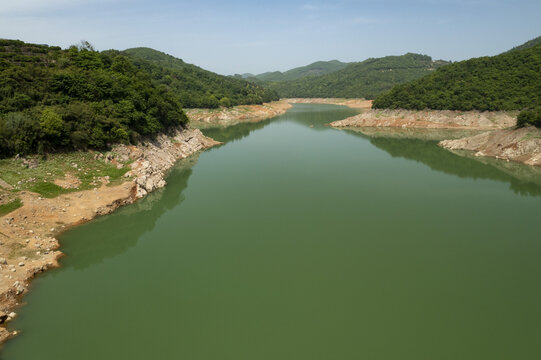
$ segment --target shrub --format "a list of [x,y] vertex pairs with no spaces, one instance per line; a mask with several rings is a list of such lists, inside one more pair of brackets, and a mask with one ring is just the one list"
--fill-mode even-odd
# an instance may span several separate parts
[[517,120],[517,125],[518,127],[522,127],[526,125],[532,125],[541,128],[541,106],[540,106],[533,108],[524,110],[519,113]]

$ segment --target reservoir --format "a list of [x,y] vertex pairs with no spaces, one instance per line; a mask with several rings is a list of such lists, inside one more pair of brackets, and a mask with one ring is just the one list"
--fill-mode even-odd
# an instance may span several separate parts
[[231,360],[462,359],[541,359],[541,179],[528,166],[450,152],[437,146],[438,133],[337,130],[324,124],[354,115],[357,111],[342,106],[297,104],[283,116],[261,122],[204,131],[224,144],[179,162],[167,178],[168,186],[129,206],[66,232],[61,238],[62,267],[38,276],[10,328],[24,331],[0,350],[1,360],[144,359]]

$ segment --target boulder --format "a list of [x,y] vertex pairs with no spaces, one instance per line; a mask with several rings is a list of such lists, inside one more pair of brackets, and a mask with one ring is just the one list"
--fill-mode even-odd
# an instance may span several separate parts
[[4,324],[7,320],[8,318],[8,314],[2,311],[0,311],[0,324]]

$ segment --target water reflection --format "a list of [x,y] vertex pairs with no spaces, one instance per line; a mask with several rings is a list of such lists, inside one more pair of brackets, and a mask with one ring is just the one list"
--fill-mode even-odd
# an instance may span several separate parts
[[351,135],[369,140],[371,144],[387,152],[393,157],[403,158],[420,162],[437,171],[463,178],[488,179],[510,183],[510,189],[517,194],[531,196],[541,196],[541,169],[535,167],[513,162],[509,162],[487,157],[474,157],[472,152],[462,151],[451,151],[437,146],[437,140],[457,138],[470,135],[461,131],[432,130],[353,128],[346,128],[342,130]]
[[[182,194],[188,185],[188,181],[192,173],[192,168],[198,161],[199,153],[180,161],[172,170],[167,179],[169,185],[152,193],[135,203],[119,209],[113,214],[98,218],[89,223],[71,230],[60,238],[63,252],[67,255],[62,261],[63,267],[70,268],[83,269],[91,265],[116,256],[135,246],[142,235],[153,230],[158,219],[168,210],[179,204],[184,200]],[[108,229],[115,229],[115,231],[101,234]],[[62,238],[71,238],[71,241],[62,242]],[[115,225],[107,227],[107,223]]]
[[275,118],[271,118],[259,122],[247,123],[241,123],[227,127],[217,127],[213,128],[201,129],[202,132],[207,136],[224,143],[233,142],[241,139],[250,135],[253,131],[261,129],[271,123]]
[[355,115],[361,111],[359,110],[340,105],[316,104],[294,104],[293,108],[288,111],[285,116],[279,118],[279,121],[290,121],[307,126],[319,131],[326,130],[332,130],[332,128],[327,125],[334,121],[342,120]]
[[359,110],[353,109],[338,105],[334,105],[294,104],[292,108],[286,113],[280,116],[257,122],[240,123],[227,127],[219,127],[200,129],[204,134],[218,141],[226,143],[236,141],[248,136],[254,131],[262,129],[273,122],[293,122],[307,126],[316,130],[330,130],[329,123],[333,121],[341,120],[359,113]]

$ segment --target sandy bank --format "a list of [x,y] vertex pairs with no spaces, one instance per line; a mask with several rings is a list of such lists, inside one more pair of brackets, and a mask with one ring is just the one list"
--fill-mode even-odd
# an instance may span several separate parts
[[509,161],[514,161],[523,163],[528,165],[541,166],[541,130],[534,127],[526,127],[519,129],[508,129],[486,132],[473,136],[455,140],[444,140],[439,143],[440,146],[450,150],[465,150],[474,151],[476,156],[488,156]]
[[20,192],[19,196],[23,203],[22,207],[0,218],[0,343],[17,334],[16,331],[9,332],[4,326],[17,315],[13,311],[19,306],[23,295],[28,291],[29,281],[37,274],[49,268],[58,266],[58,259],[62,254],[58,249],[59,245],[54,236],[72,226],[80,224],[100,215],[109,214],[120,206],[131,203],[156,189],[166,185],[164,178],[176,161],[220,143],[204,136],[199,129],[179,130],[165,135],[160,135],[155,140],[132,146],[118,145],[112,151],[114,157],[106,160],[115,162],[115,157],[130,162],[131,169],[126,175],[126,182],[116,186],[108,186],[104,183],[95,189],[65,194],[47,200],[32,192]]
[[359,109],[371,109],[372,104],[372,100],[358,99],[331,98],[330,98],[289,98],[284,100],[291,104],[324,104],[341,105]]
[[471,111],[429,110],[420,111],[404,110],[379,110],[371,109],[349,118],[331,123],[331,126],[338,127],[391,127],[414,128],[439,129],[458,129],[481,130],[490,130],[501,129],[511,127],[516,124],[516,114],[505,112],[487,112]]
[[280,100],[275,102],[267,103],[260,105],[247,105],[237,106],[230,108],[206,109],[184,109],[189,118],[191,126],[201,129],[216,127],[224,127],[233,125],[244,122],[256,122],[284,114],[291,106],[288,102]]

